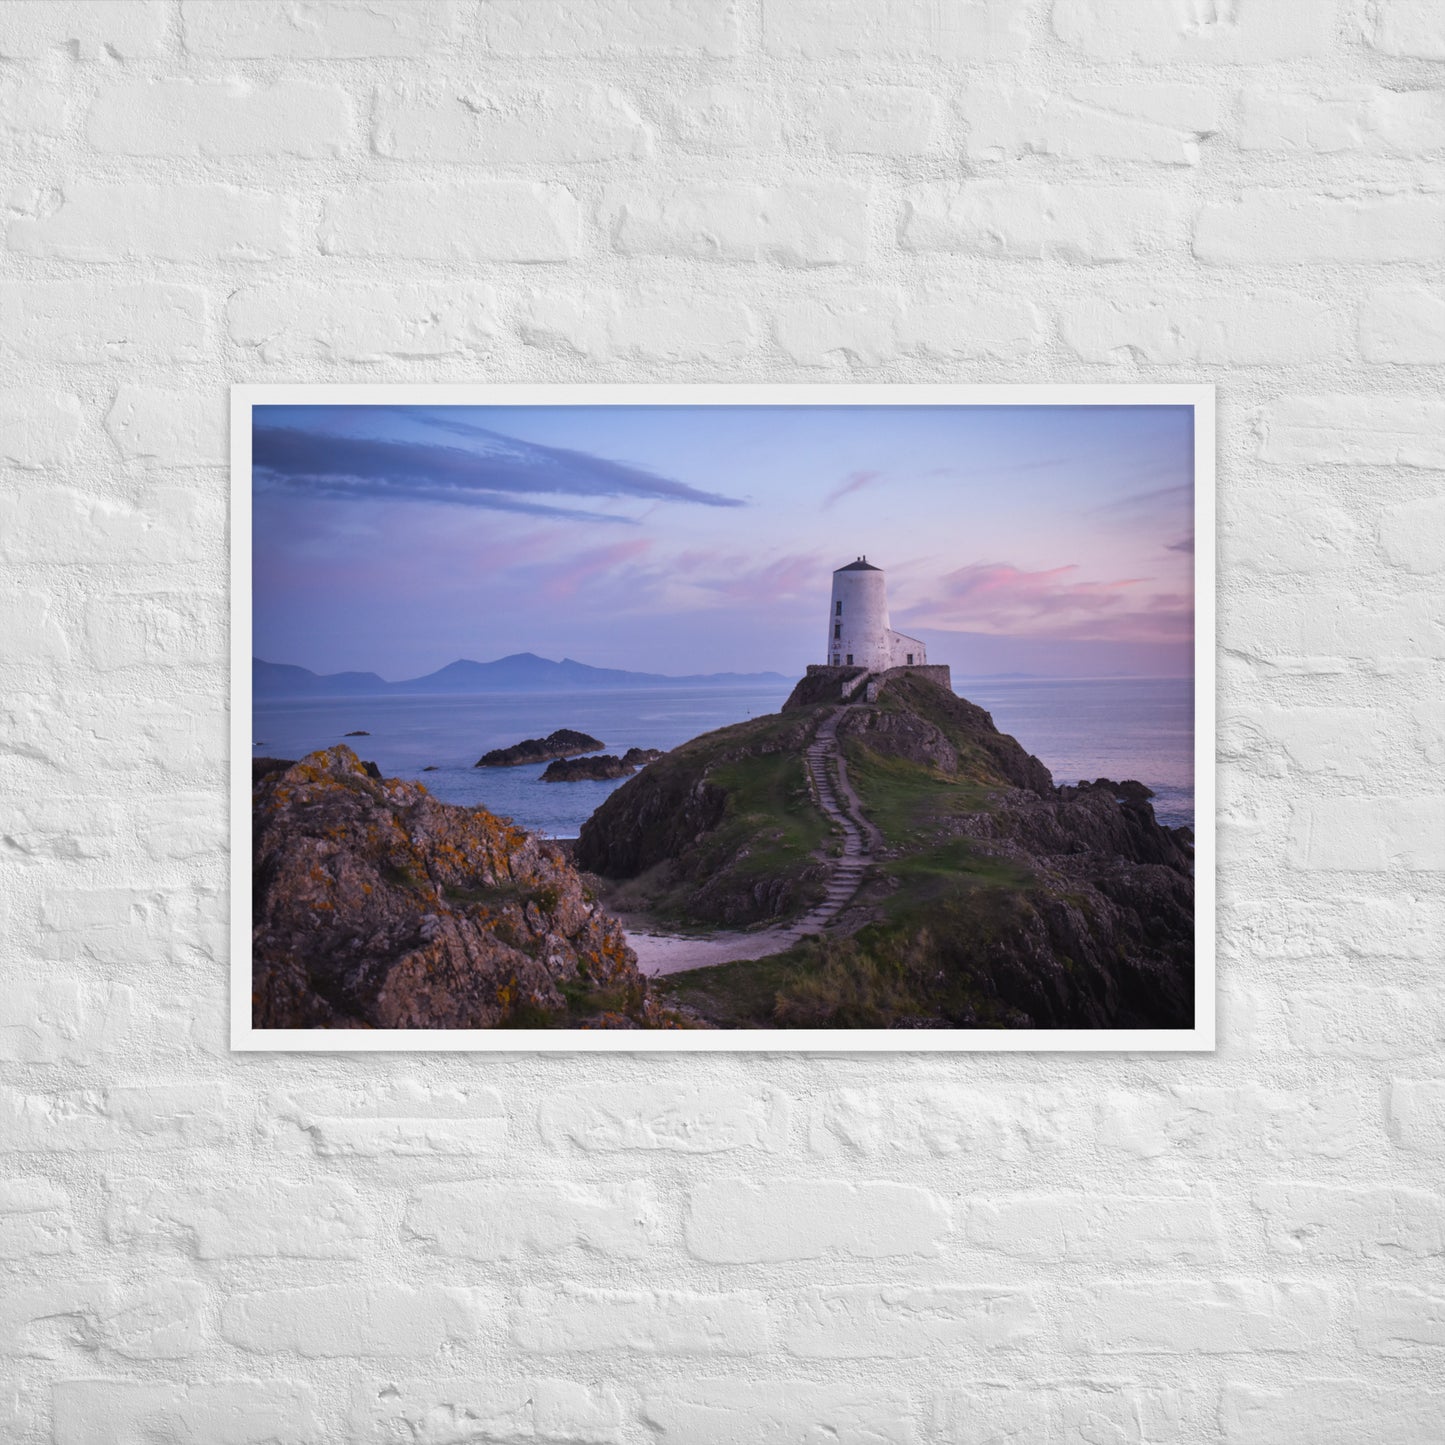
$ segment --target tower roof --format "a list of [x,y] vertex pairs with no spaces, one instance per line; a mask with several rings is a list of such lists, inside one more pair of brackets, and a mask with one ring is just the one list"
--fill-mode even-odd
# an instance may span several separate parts
[[879,571],[884,570],[867,562],[866,557],[861,557],[846,566],[835,569],[835,572],[846,571]]

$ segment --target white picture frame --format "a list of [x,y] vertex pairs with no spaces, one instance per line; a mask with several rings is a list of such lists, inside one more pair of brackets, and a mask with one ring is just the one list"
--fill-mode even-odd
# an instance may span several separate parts
[[[1215,1048],[1215,399],[1212,385],[743,384],[647,384],[366,384],[236,385],[231,391],[231,1049],[238,1051],[327,1052],[384,1051],[613,1052],[750,1051],[842,1053],[865,1052],[1205,1052]],[[731,1030],[476,1030],[258,1029],[251,1026],[252,493],[251,488],[252,411],[258,406],[292,405],[403,406],[745,406],[862,405],[875,406],[1186,406],[1194,408],[1195,636],[1195,1021],[1193,1029],[983,1029],[975,1030],[801,1029]]]

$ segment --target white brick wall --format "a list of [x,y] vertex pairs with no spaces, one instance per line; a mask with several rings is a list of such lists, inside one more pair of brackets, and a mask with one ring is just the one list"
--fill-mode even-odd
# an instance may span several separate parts
[[[13,1274],[0,1313],[0,1435],[21,1445],[382,1445],[399,1440],[946,1445],[1006,1440],[1204,1445],[1423,1445],[1440,1439],[1445,1333],[1444,507],[1445,12],[1430,0],[328,0],[6,0],[0,12],[0,916],[0,1257]],[[1212,1057],[237,1056],[225,1052],[225,387],[236,380],[1212,380],[1221,386],[1221,1049]]]

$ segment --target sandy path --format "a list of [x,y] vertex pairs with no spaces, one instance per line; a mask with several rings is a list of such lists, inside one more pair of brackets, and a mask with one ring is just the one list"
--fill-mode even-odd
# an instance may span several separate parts
[[823,900],[810,912],[790,924],[766,931],[721,933],[699,937],[665,934],[640,921],[618,914],[630,945],[637,953],[641,972],[653,977],[736,961],[756,959],[786,950],[804,936],[825,931],[856,893],[879,834],[864,818],[859,802],[849,783],[837,739],[837,722],[845,708],[830,713],[821,723],[805,755],[814,801],[843,834],[842,855],[826,859],[832,867]]

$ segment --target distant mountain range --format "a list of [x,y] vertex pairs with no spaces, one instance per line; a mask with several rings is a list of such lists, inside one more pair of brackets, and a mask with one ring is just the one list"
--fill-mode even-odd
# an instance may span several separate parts
[[557,662],[529,653],[520,653],[485,663],[460,659],[430,674],[392,683],[371,672],[345,672],[323,676],[296,665],[276,664],[253,657],[253,693],[256,698],[356,696],[390,694],[460,694],[514,692],[520,693],[716,685],[789,683],[794,680],[774,672],[674,676],[595,667],[569,659]]

